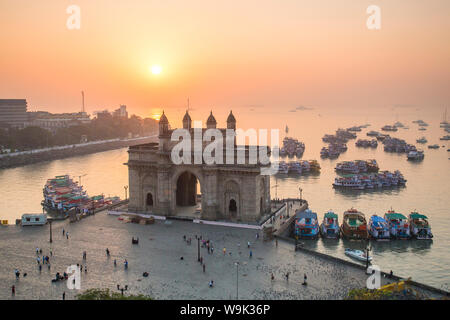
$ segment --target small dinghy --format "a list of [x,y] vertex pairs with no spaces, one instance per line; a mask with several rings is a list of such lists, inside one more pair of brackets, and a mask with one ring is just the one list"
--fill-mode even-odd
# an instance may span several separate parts
[[[345,249],[345,254],[355,259],[362,261],[367,261],[367,258],[366,254],[362,251],[361,250]],[[368,258],[369,261],[372,261],[372,257],[370,255]]]

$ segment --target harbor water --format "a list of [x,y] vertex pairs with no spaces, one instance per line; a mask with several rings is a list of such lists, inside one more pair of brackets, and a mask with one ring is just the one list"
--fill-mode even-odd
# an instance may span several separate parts
[[[372,242],[373,263],[385,271],[391,271],[400,276],[411,276],[414,280],[447,290],[450,288],[450,196],[450,154],[448,141],[440,141],[439,137],[448,134],[438,125],[442,119],[441,111],[431,112],[410,107],[375,109],[368,115],[365,110],[322,109],[300,110],[293,112],[261,108],[234,110],[238,128],[251,128],[280,129],[280,142],[285,135],[285,125],[290,129],[288,135],[305,143],[306,149],[302,159],[318,159],[322,173],[298,176],[272,176],[271,181],[271,198],[299,197],[301,188],[303,198],[308,200],[310,209],[317,213],[321,223],[324,213],[331,209],[339,216],[341,224],[344,211],[353,207],[364,213],[368,221],[372,214],[384,215],[391,208],[406,215],[415,210],[428,216],[434,236],[433,241],[419,241],[411,240],[380,242]],[[41,212],[42,189],[47,179],[57,175],[70,174],[76,182],[81,177],[81,183],[90,196],[101,194],[124,198],[128,177],[127,168],[124,164],[128,157],[127,148],[30,165],[16,168],[0,170],[0,219],[9,220],[10,225],[24,213]],[[370,129],[404,139],[425,151],[425,159],[420,162],[407,161],[406,154],[388,153],[383,151],[383,146],[380,142],[377,148],[356,148],[356,139],[348,141],[348,150],[334,160],[320,159],[320,149],[327,145],[320,140],[324,134],[334,134],[336,129],[366,124],[372,125],[357,133],[359,139],[373,139],[365,135]],[[400,170],[407,180],[406,187],[367,191],[345,191],[333,189],[332,184],[336,175],[334,169],[338,161],[376,159],[381,170]],[[348,259],[344,254],[344,248],[365,249],[365,242],[321,239],[317,241],[304,241],[306,247],[328,254]],[[382,132],[380,127],[397,121],[401,122],[410,129],[399,128],[397,132]],[[183,110],[167,114],[173,127],[180,127]],[[214,112],[220,126],[224,126],[228,109]],[[429,124],[426,131],[418,131],[419,126],[411,121],[421,119]],[[423,136],[429,141],[424,145],[418,144],[415,140]],[[440,144],[440,149],[427,149],[428,144]],[[192,113],[193,120],[205,116]]]

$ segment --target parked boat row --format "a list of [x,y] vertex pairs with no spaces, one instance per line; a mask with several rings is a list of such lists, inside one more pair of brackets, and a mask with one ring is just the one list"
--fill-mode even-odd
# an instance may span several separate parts
[[417,149],[419,150],[414,151],[410,151],[407,155],[407,159],[412,161],[416,161],[423,160],[424,158],[424,154],[423,150]]
[[328,146],[329,147],[324,147],[322,148],[320,153],[322,158],[328,158],[333,159],[338,158],[340,154],[346,151],[347,151],[347,145],[344,143],[333,143]]
[[321,167],[317,160],[303,160],[299,161],[293,161],[287,162],[283,161],[279,161],[278,166],[278,174],[299,174],[316,173],[320,172]]
[[406,143],[406,141],[402,139],[388,137],[383,140],[384,147],[384,151],[389,152],[405,153],[409,153],[411,151],[417,151],[417,149],[414,145]]
[[376,139],[369,140],[365,139],[358,139],[356,143],[354,144],[358,147],[362,147],[367,148],[367,147],[376,148],[378,145],[378,143]]
[[364,214],[356,209],[352,208],[344,212],[342,224],[339,227],[339,219],[337,214],[330,210],[326,212],[320,225],[317,214],[309,209],[302,211],[297,211],[294,223],[294,235],[299,238],[306,239],[318,239],[320,235],[324,238],[337,239],[342,236],[344,239],[357,240],[363,240],[370,239],[377,240],[406,239],[415,238],[421,240],[433,239],[433,235],[431,231],[431,227],[426,216],[414,211],[410,213],[409,218],[391,209],[387,211],[383,217],[376,215],[372,215],[368,224]]
[[338,188],[356,190],[374,189],[378,189],[401,186],[405,185],[407,180],[403,176],[400,171],[397,170],[392,173],[388,171],[383,171],[378,173],[362,174],[351,174],[340,177],[336,177],[332,187]]
[[68,175],[64,175],[49,179],[48,178],[43,190],[44,200],[42,201],[42,205],[49,214],[67,215],[68,211],[73,208],[84,209],[97,209],[107,205],[113,204],[120,201],[120,197],[110,197],[106,198],[102,195],[89,197],[84,189]]
[[345,161],[337,163],[336,168],[335,167],[336,172],[347,173],[352,173],[354,174],[372,172],[377,172],[379,171],[379,167],[375,159],[370,159],[372,160],[365,160]]
[[398,131],[397,127],[394,125],[386,125],[382,127],[381,130],[386,131],[390,131],[394,132]]
[[287,156],[292,157],[297,156],[295,157],[300,157],[303,155],[305,148],[305,143],[301,142],[296,139],[289,137],[285,137],[283,141],[283,146],[280,150],[280,156]]

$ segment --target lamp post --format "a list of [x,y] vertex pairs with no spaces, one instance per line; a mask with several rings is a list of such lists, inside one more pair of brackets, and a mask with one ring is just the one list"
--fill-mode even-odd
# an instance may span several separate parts
[[201,238],[197,237],[198,245],[198,262],[200,262],[200,239]]
[[301,187],[299,187],[300,199],[300,204],[302,201],[302,191],[303,191]]
[[128,186],[124,186],[125,192],[125,200],[127,200],[127,192]]
[[117,290],[121,291],[122,296],[124,295],[124,291],[127,291],[128,290],[128,286],[126,284],[125,287],[120,287],[119,283],[117,286]]
[[366,252],[366,271],[369,267],[369,251],[373,250],[371,249],[373,248],[369,247],[369,243],[367,243]]
[[50,237],[49,242],[52,243],[52,220],[47,221],[49,222],[50,232]]
[[237,262],[235,263],[236,267],[236,300],[238,300],[238,270],[239,262]]

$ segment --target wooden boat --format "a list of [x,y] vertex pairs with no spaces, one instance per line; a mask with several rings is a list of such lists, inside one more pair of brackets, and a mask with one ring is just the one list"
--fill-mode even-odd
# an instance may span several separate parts
[[339,228],[338,217],[335,213],[330,210],[324,216],[323,222],[320,226],[320,233],[323,238],[330,238],[335,239],[339,238],[339,233],[340,235]]
[[344,212],[343,222],[341,226],[341,231],[343,238],[348,239],[368,239],[367,223],[364,214],[360,212],[353,208],[352,208]]
[[391,238],[400,239],[409,239],[410,237],[410,233],[409,224],[407,219],[403,214],[395,212],[395,211],[391,209],[386,213],[384,217],[388,224]]
[[304,211],[300,211],[296,212],[295,224],[294,227],[295,235],[300,238],[311,239],[317,239],[319,236],[319,226],[317,216],[317,214],[308,209]]
[[419,212],[412,212],[409,216],[410,232],[411,236],[417,239],[422,240],[428,240],[433,238],[433,234],[432,234],[430,225],[426,216],[418,213]]

